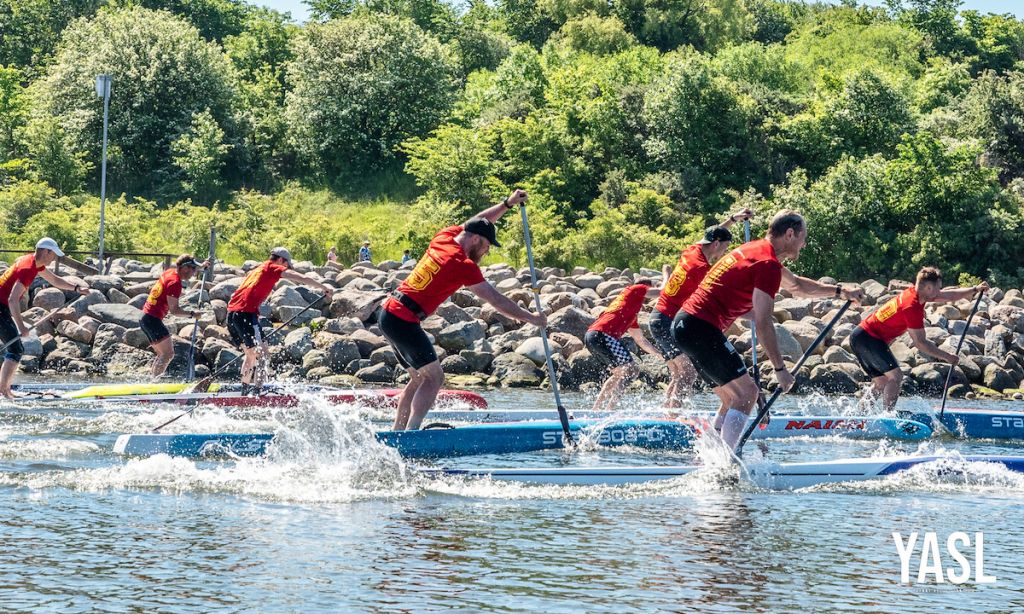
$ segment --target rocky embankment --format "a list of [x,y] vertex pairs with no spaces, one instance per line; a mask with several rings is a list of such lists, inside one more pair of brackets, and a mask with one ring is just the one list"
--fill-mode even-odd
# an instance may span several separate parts
[[[337,288],[333,301],[302,313],[290,328],[270,338],[272,362],[279,376],[336,385],[401,384],[407,376],[375,325],[368,323],[377,304],[411,272],[413,264],[387,261],[376,264],[360,263],[346,269],[297,263],[295,268]],[[22,370],[32,372],[143,378],[152,355],[139,325],[140,308],[163,266],[119,259],[107,275],[78,278],[92,287],[91,293],[63,309],[27,341]],[[543,349],[535,327],[509,319],[463,289],[422,324],[436,345],[450,386],[533,387],[547,385]],[[584,333],[601,309],[638,276],[661,278],[655,270],[630,271],[610,268],[595,273],[578,266],[571,272],[550,268],[540,270],[541,299],[548,314],[560,384],[569,389],[594,387],[604,376],[601,366],[582,345]],[[953,395],[1024,397],[1024,297],[1019,290],[991,290],[967,331],[960,369],[955,370]],[[905,281],[863,283],[867,298],[863,307],[851,307],[798,376],[801,391],[855,393],[866,379],[849,350],[848,337],[855,325],[875,307],[909,285]],[[198,321],[197,372],[201,375],[229,364],[237,355],[225,326],[227,301],[247,271],[260,263],[248,261],[241,267],[217,265],[213,282],[201,298],[205,315]],[[784,295],[776,303],[777,334],[783,354],[795,362],[839,307],[840,301],[795,299]],[[906,373],[906,391],[930,395],[941,391],[947,368],[912,348],[906,334],[892,346]],[[930,305],[927,310],[927,337],[952,353],[973,303],[966,299],[954,305]],[[316,291],[282,282],[262,309],[269,325],[287,321],[317,297]],[[532,307],[529,271],[499,264],[484,268],[485,276],[511,299]],[[65,304],[72,296],[37,279],[22,302],[28,323]],[[174,336],[175,353],[168,375],[179,376],[184,372],[194,324],[191,320],[170,317],[165,321]],[[668,372],[660,358],[646,355],[639,362],[643,373],[634,386],[655,388],[667,382]],[[728,332],[740,352],[750,353],[750,333],[741,321]],[[190,306],[199,296],[199,280],[194,280],[182,298]],[[236,375],[241,361],[236,361],[223,373]]]

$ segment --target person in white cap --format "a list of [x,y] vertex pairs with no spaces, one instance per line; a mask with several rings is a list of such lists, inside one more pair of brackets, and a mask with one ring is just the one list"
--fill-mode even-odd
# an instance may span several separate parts
[[265,374],[264,362],[268,354],[259,323],[259,307],[269,297],[278,281],[282,278],[315,287],[322,291],[329,301],[334,289],[310,277],[291,270],[292,260],[290,252],[285,247],[275,247],[270,253],[270,258],[247,275],[228,303],[227,325],[234,343],[243,349],[244,356],[241,374],[243,394],[259,394]]
[[37,242],[35,252],[20,257],[0,275],[0,337],[6,347],[3,363],[0,369],[0,394],[8,398],[15,398],[11,389],[13,377],[24,351],[24,347],[19,338],[29,336],[30,328],[26,326],[22,318],[20,300],[38,274],[51,285],[59,289],[77,292],[86,296],[89,292],[88,286],[73,284],[48,270],[47,266],[65,254],[53,238],[45,237]]

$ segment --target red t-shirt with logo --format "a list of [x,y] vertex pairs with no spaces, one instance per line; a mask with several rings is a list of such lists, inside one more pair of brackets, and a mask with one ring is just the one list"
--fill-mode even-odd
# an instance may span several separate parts
[[920,301],[915,287],[910,287],[883,305],[861,322],[859,326],[865,330],[871,336],[884,341],[890,343],[909,329],[923,329],[925,325],[925,311],[924,306]]
[[275,285],[280,279],[284,272],[288,270],[286,266],[268,261],[250,271],[239,287],[233,294],[228,304],[228,312],[258,313],[260,305],[269,297]]
[[[429,316],[446,300],[461,287],[474,285],[485,281],[479,266],[469,257],[454,238],[463,231],[463,226],[452,226],[444,229],[435,235],[425,253],[411,273],[396,289],[411,299]],[[383,308],[393,315],[410,322],[418,322],[417,316],[392,296],[384,304]]]
[[39,271],[42,271],[45,267],[37,266],[35,261],[34,254],[27,254],[16,259],[13,265],[7,268],[0,276],[0,303],[7,305],[13,288],[16,282],[20,281],[26,289],[33,282]]
[[770,242],[766,238],[744,244],[729,253],[713,265],[700,283],[696,291],[684,302],[682,309],[688,313],[710,323],[724,331],[740,316],[752,310],[753,291],[758,288],[773,298],[780,289],[783,265],[778,259]]
[[711,267],[706,258],[700,244],[696,244],[687,248],[682,252],[676,265],[659,296],[656,305],[656,309],[667,317],[672,318],[676,315],[685,300],[691,296]]
[[162,320],[169,312],[168,296],[177,298],[181,296],[183,286],[177,268],[170,268],[162,274],[149,293],[147,300],[142,309],[143,313]]
[[622,337],[629,329],[638,327],[638,315],[645,301],[646,294],[650,287],[642,284],[637,284],[626,287],[601,314],[588,330],[602,332],[617,339]]

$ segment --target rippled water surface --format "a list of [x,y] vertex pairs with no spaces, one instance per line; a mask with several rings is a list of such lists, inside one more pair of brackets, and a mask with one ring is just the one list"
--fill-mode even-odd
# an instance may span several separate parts
[[[373,427],[349,407],[332,408],[306,399],[297,409],[235,413],[203,409],[167,428],[171,432],[277,432],[280,443],[270,458],[211,463],[161,457],[125,460],[110,452],[116,433],[145,431],[183,411],[179,407],[120,407],[63,403],[0,405],[0,539],[0,610],[119,611],[311,610],[614,611],[1023,611],[1024,603],[1024,476],[982,467],[954,479],[926,469],[871,482],[773,493],[712,473],[645,485],[620,487],[556,487],[423,478],[393,452],[372,440]],[[984,572],[997,578],[994,584],[903,584],[892,532],[936,531],[944,558],[947,534],[984,531]],[[1021,444],[937,439],[922,443],[800,439],[748,445],[750,462],[830,459],[920,451],[1024,455]],[[590,450],[569,454],[553,452],[457,459],[446,464],[458,467],[685,463],[693,455]],[[487,392],[491,408],[548,408],[551,397],[538,392]],[[786,398],[780,410],[840,413],[854,408],[847,399]],[[585,408],[589,400],[569,395],[570,408]],[[911,573],[916,581],[920,555],[913,555]],[[989,403],[989,408],[1022,409],[1019,405]],[[904,405],[928,406],[919,398]],[[973,545],[965,551],[975,564]]]

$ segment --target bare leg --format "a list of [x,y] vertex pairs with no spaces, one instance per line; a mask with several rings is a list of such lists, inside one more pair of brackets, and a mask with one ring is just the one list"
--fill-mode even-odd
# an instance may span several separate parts
[[399,402],[395,419],[392,429],[396,431],[406,430],[409,420],[414,397],[423,380],[418,371],[411,368],[407,368],[410,378],[399,398]]
[[166,370],[169,363],[173,357],[173,344],[170,336],[158,342],[151,345],[156,355],[151,367],[151,375],[155,378],[160,377]]
[[721,433],[723,441],[732,448],[735,448],[742,434],[751,411],[757,402],[758,394],[758,388],[752,377],[748,373],[720,387],[722,394],[719,395],[724,404],[728,403],[729,407],[724,416]]
[[406,428],[412,430],[419,429],[428,412],[432,407],[444,380],[444,374],[439,362],[435,361],[418,370],[423,379],[413,398],[411,414]]
[[13,378],[19,363],[13,360],[5,359],[0,367],[0,394],[9,399],[14,399],[15,397],[11,389]]
[[252,384],[259,390],[267,377],[269,368],[269,350],[267,345],[264,341],[254,352],[256,359],[254,365],[254,370]]
[[683,354],[668,362],[670,371],[673,375],[674,387],[670,384],[669,392],[673,395],[668,398],[667,403],[667,407],[681,407],[685,394],[692,390],[697,377],[697,372],[688,358]]
[[257,360],[257,351],[255,347],[243,347],[244,356],[241,371],[241,382],[244,384],[252,384],[255,379],[255,375]]
[[678,408],[680,405],[679,396],[676,389],[679,387],[681,375],[678,370],[678,366],[675,360],[671,360],[666,363],[670,373],[670,381],[666,390],[666,395],[664,405],[665,408],[670,409]]
[[639,372],[637,368],[633,363],[611,369],[611,375],[605,383],[595,403],[594,409],[595,411],[603,409],[607,411],[612,411],[616,409],[622,394],[627,384],[636,377]]
[[[883,409],[888,412],[893,410],[900,395],[903,376],[902,372],[898,367],[886,373],[884,377],[887,380],[882,391]],[[875,378],[877,380],[883,378]]]

